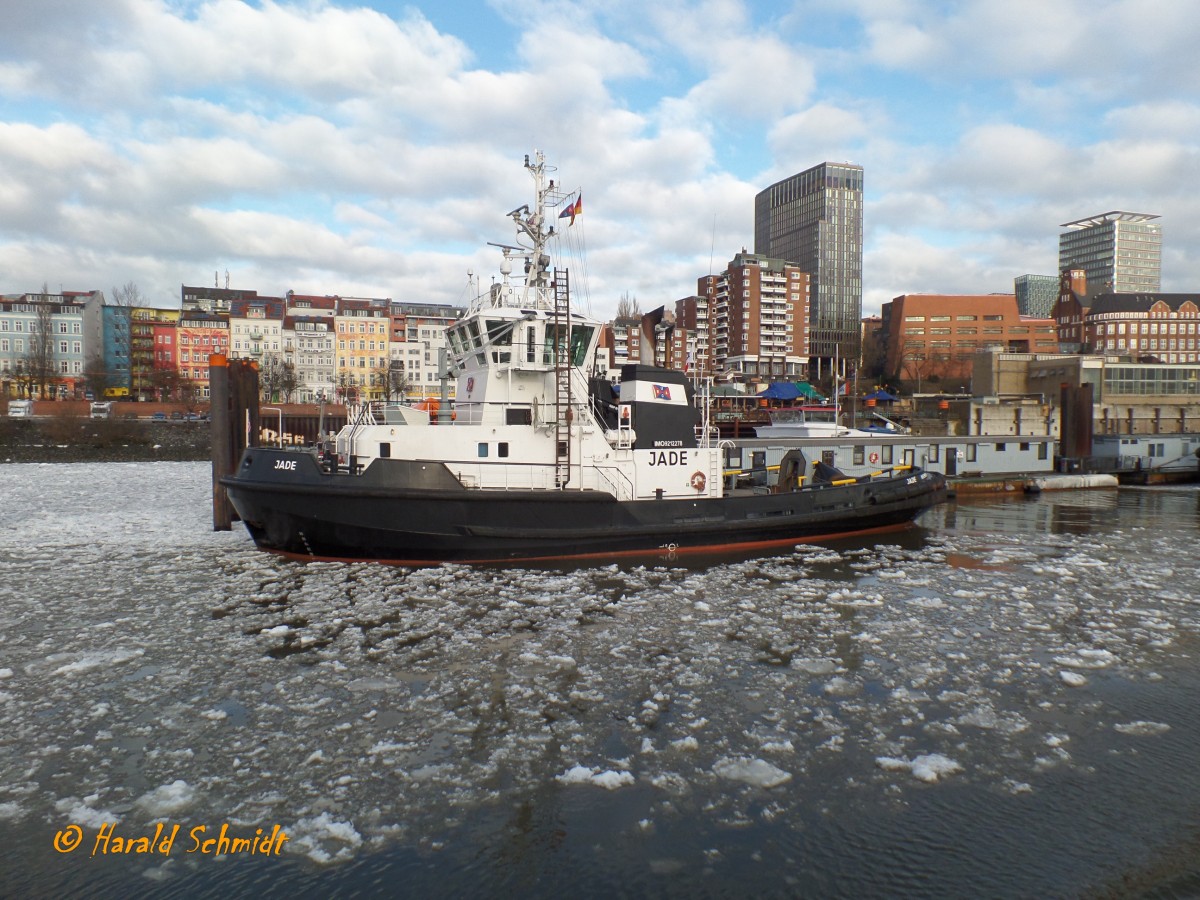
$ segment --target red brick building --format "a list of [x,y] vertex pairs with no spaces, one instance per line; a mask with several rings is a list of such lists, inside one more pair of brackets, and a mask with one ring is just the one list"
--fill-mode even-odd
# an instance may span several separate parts
[[1166,364],[1192,364],[1200,362],[1200,294],[1136,293],[1103,293],[1088,299],[1084,274],[1081,270],[1067,270],[1062,275],[1059,299],[1055,312],[1058,335],[1063,351],[1105,354],[1128,354],[1137,357],[1152,357]]
[[1019,314],[1015,294],[959,295],[910,294],[898,297],[882,307],[882,325],[886,346],[886,371],[905,380],[920,381],[934,376],[946,380],[969,380],[972,371],[974,353],[983,350],[997,349],[1009,352],[1049,353],[1059,352],[1056,320],[1024,317]]

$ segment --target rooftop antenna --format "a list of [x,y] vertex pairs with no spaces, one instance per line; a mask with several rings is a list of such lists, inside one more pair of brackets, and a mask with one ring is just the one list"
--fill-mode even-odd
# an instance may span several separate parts
[[226,270],[225,275],[225,288],[227,291],[230,287],[230,274],[228,270]]

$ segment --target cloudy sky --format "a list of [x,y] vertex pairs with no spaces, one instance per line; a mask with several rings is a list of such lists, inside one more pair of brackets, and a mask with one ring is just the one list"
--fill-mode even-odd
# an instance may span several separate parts
[[511,241],[506,212],[529,199],[523,155],[541,148],[563,185],[583,191],[584,213],[572,234],[586,251],[586,293],[593,314],[609,316],[626,293],[646,310],[694,292],[695,281],[753,244],[753,195],[771,183],[828,159],[866,167],[864,314],[901,292],[1009,292],[1016,274],[1054,274],[1061,223],[1114,209],[1160,214],[1164,235],[1163,290],[1200,291],[1200,9],[1190,0],[715,0],[418,0],[40,0],[5,4],[0,36],[0,292],[103,289],[133,281],[154,305],[179,305],[180,284],[225,284],[275,296],[287,292],[373,296],[428,302],[466,302],[467,271],[494,272],[486,241]]

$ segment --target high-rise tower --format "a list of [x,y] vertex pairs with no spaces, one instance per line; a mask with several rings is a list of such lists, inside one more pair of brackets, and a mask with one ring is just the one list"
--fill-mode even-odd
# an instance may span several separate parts
[[1154,293],[1160,291],[1161,271],[1161,225],[1152,221],[1158,215],[1115,211],[1063,224],[1066,231],[1060,235],[1059,270],[1083,269],[1086,274],[1089,296],[1104,293]]
[[827,162],[775,183],[758,194],[755,200],[755,253],[794,263],[811,277],[810,334],[809,339],[812,356],[818,359],[857,359],[861,334],[863,216],[863,167],[851,164]]

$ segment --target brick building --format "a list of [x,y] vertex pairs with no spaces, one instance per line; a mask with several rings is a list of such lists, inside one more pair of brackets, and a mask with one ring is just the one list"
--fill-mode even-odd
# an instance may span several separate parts
[[885,371],[906,380],[920,382],[935,376],[939,379],[970,381],[975,352],[983,350],[998,350],[1023,353],[1053,353],[1059,350],[1055,319],[1021,317],[1014,294],[961,295],[908,294],[897,297],[882,307],[882,326],[886,348]]

